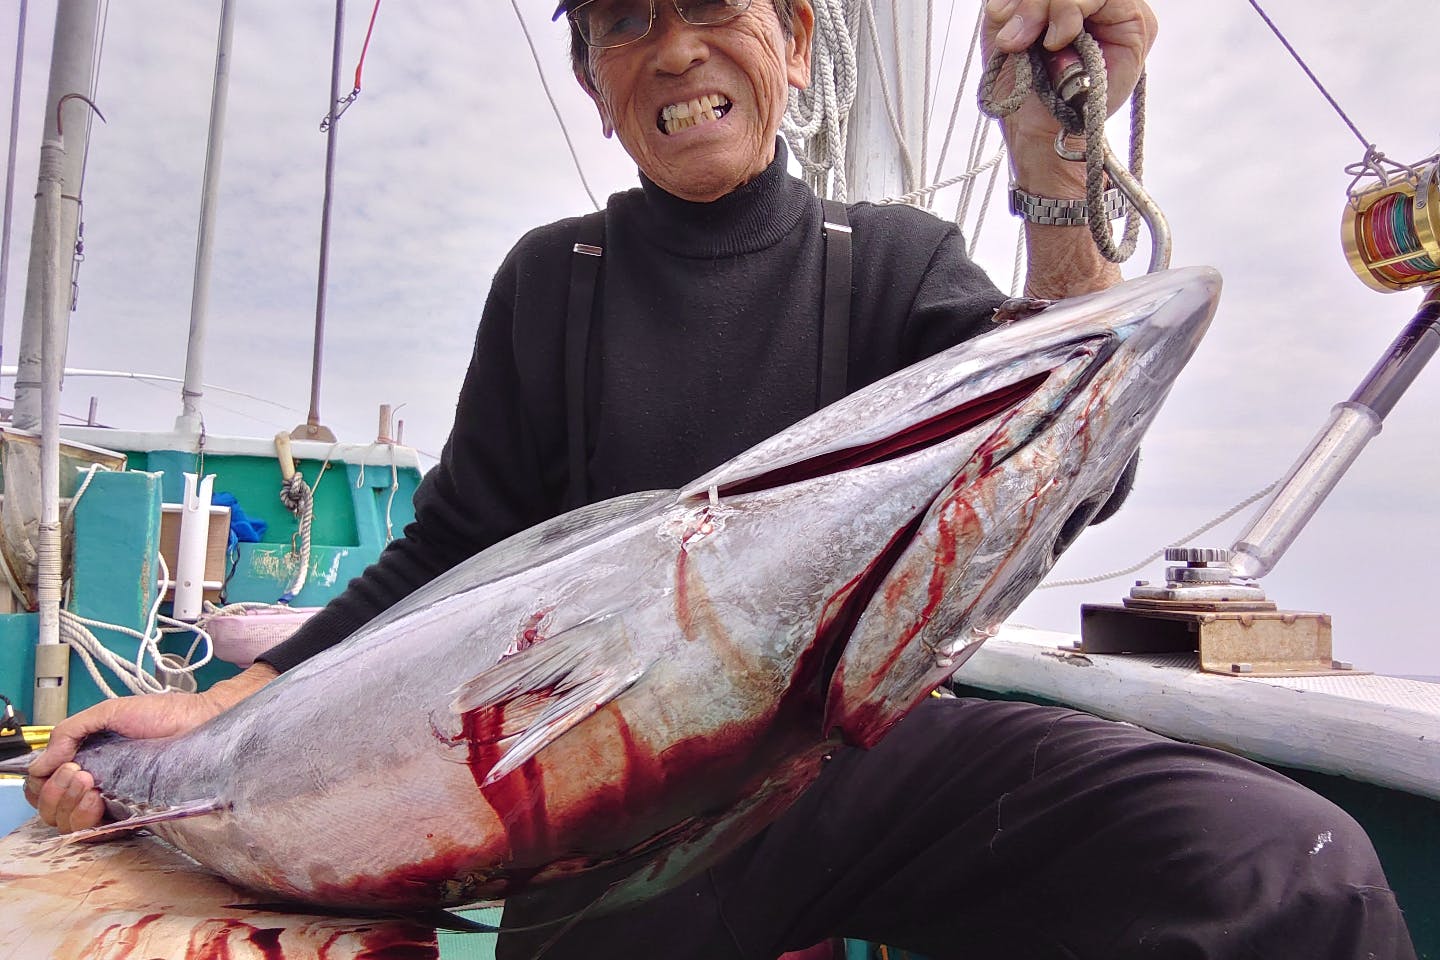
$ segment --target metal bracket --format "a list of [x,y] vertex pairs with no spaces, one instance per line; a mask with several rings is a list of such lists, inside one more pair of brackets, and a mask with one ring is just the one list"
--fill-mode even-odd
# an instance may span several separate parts
[[1201,670],[1229,676],[1274,677],[1327,675],[1338,672],[1357,673],[1350,664],[1333,660],[1331,619],[1328,614],[1279,610],[1273,602],[1262,600],[1145,599],[1131,596],[1119,604],[1088,604],[1081,607],[1082,639],[1075,649],[1086,654],[1123,653],[1198,653]]

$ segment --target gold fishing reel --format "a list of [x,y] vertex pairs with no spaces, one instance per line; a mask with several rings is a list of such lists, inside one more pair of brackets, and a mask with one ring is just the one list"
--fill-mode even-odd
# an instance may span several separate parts
[[1379,184],[1358,190],[1353,185],[1342,218],[1342,242],[1350,265],[1363,282],[1381,293],[1440,283],[1440,188],[1436,187],[1440,158],[1433,157],[1414,167],[1403,168],[1401,173],[1382,176]]

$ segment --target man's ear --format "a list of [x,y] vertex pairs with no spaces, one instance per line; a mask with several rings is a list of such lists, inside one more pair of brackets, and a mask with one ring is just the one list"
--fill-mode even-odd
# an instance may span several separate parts
[[574,72],[575,79],[596,106],[602,125],[603,134],[607,138],[613,137],[614,132],[613,121],[605,101],[596,88],[589,74],[588,67],[577,67]]
[[791,29],[791,35],[787,42],[789,46],[787,58],[787,81],[797,89],[804,89],[809,86],[811,78],[811,49],[815,20],[815,16],[810,0],[795,0]]

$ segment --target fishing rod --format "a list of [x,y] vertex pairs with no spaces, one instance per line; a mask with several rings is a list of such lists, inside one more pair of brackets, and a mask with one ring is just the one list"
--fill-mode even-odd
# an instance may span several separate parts
[[1363,159],[1344,168],[1352,177],[1341,219],[1341,244],[1350,269],[1372,290],[1389,293],[1419,288],[1425,291],[1420,307],[1348,398],[1334,406],[1329,419],[1229,548],[1179,547],[1168,549],[1164,585],[1138,582],[1121,606],[1082,605],[1082,648],[1088,652],[1154,651],[1199,648],[1201,667],[1212,672],[1255,675],[1300,675],[1352,669],[1350,664],[1331,660],[1331,624],[1328,616],[1279,611],[1257,582],[1273,569],[1382,426],[1383,421],[1440,347],[1440,153],[1409,165],[1390,160],[1367,140],[1260,6],[1251,4],[1365,148]]

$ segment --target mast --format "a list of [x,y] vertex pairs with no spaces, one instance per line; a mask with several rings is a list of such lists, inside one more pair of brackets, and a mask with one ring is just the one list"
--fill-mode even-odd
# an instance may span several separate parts
[[[56,340],[57,356],[48,359],[57,372],[63,369],[68,337],[69,292],[79,220],[79,195],[88,140],[87,106],[82,100],[70,99],[63,108],[70,122],[65,129],[58,236],[59,259],[51,263],[42,244],[31,244],[15,395],[14,425],[24,430],[39,430],[41,418],[42,340],[46,323],[59,324]],[[70,93],[89,96],[93,82],[93,67],[99,0],[58,0],[52,57],[41,141],[62,141],[57,119],[60,100]],[[44,236],[48,228],[43,205],[37,203],[32,237]],[[60,293],[53,317],[46,314],[50,284]],[[37,185],[37,194],[43,191],[44,183]]]
[[[929,13],[927,3],[908,2],[865,4],[858,13],[856,53],[857,91],[849,122],[845,165],[850,201],[876,200],[903,195],[925,185],[926,77],[929,66]],[[873,31],[869,15],[873,9]]]
[[234,9],[233,0],[222,0],[213,85],[209,129],[199,222],[184,384],[181,391],[182,411],[175,424],[176,433],[199,434],[202,424],[199,402],[203,394],[203,375],[208,303],[219,178],[223,154],[223,135],[227,105]]

